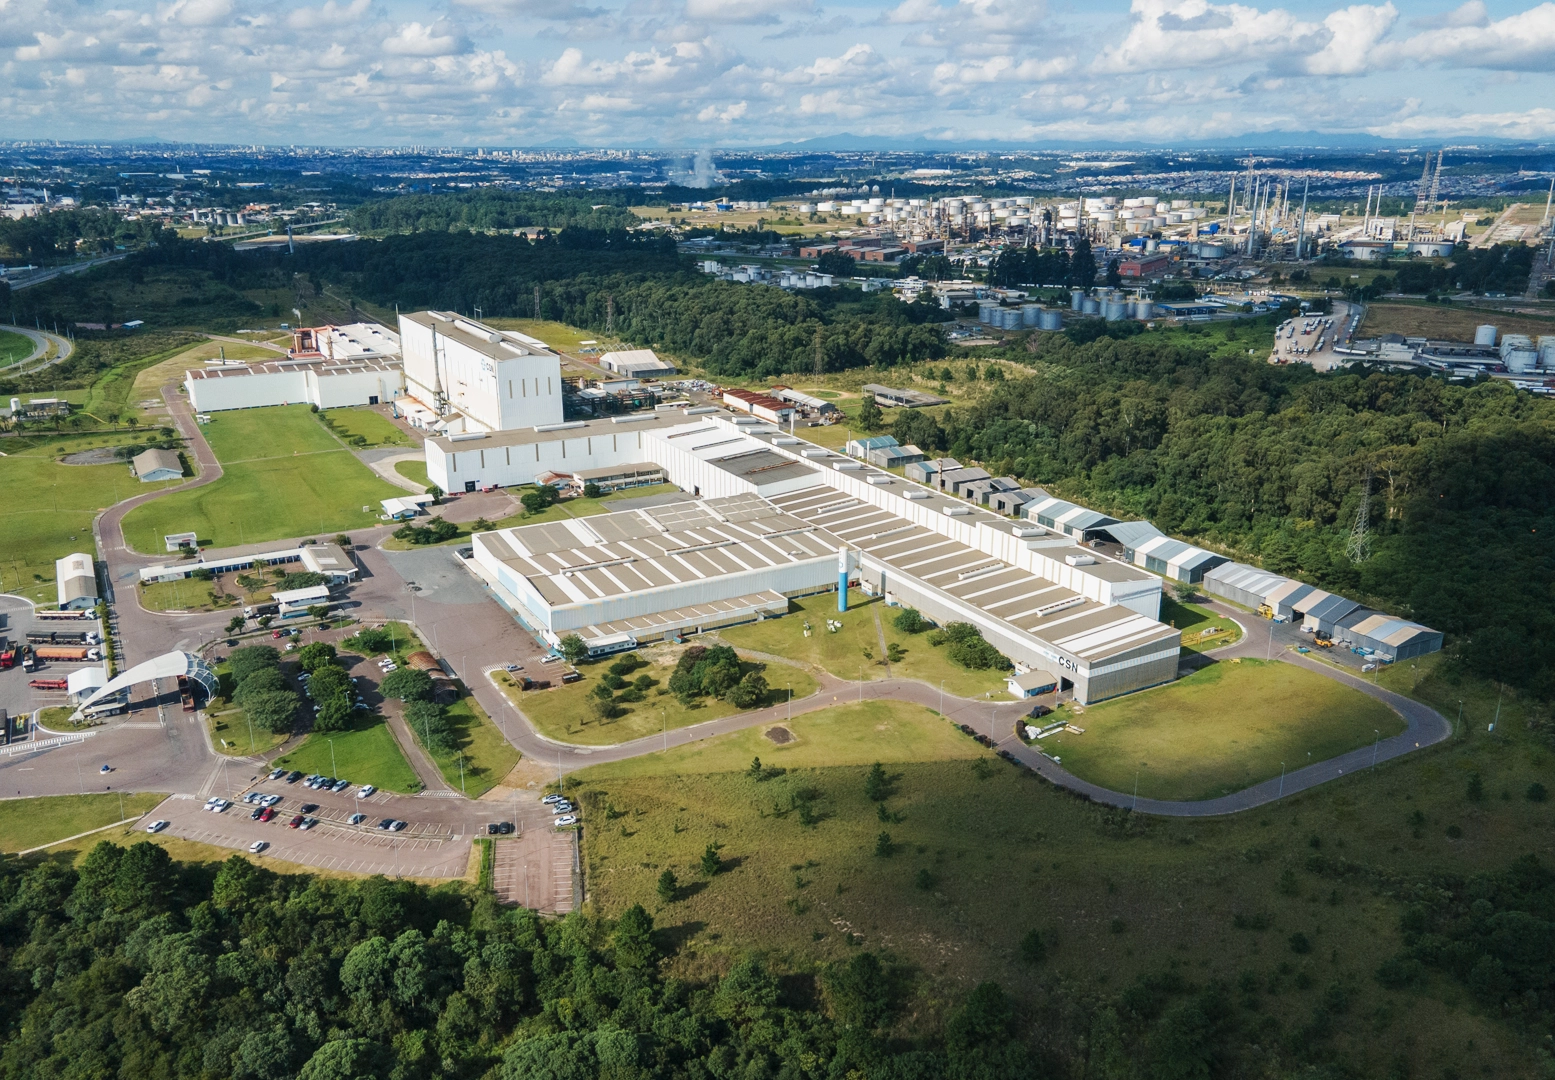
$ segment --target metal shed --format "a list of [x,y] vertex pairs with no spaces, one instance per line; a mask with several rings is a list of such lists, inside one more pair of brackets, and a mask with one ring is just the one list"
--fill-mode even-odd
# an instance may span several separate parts
[[1439,651],[1442,645],[1442,633],[1416,623],[1383,614],[1374,614],[1346,630],[1347,639],[1355,646],[1371,649],[1375,654],[1385,659],[1396,660],[1411,658]]
[[1089,540],[1104,531],[1106,527],[1116,523],[1116,519],[1070,502],[1052,497],[1032,502],[1027,508],[1026,517],[1045,527],[1081,540]]
[[1244,564],[1228,562],[1209,570],[1201,580],[1206,591],[1255,611],[1274,590],[1291,583],[1289,579],[1277,574]]
[[1283,621],[1292,619],[1297,613],[1297,604],[1310,595],[1319,591],[1313,586],[1294,580],[1287,580],[1284,584],[1271,591],[1263,600],[1272,610],[1276,619]]
[[1303,629],[1332,636],[1341,619],[1362,607],[1359,603],[1337,595],[1316,590],[1296,604],[1296,609],[1303,617]]

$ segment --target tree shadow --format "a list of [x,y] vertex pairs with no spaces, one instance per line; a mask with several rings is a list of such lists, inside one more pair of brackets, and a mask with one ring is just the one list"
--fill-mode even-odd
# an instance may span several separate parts
[[693,939],[706,928],[706,922],[691,920],[671,926],[657,927],[652,934],[652,940],[664,955],[673,955],[678,953]]

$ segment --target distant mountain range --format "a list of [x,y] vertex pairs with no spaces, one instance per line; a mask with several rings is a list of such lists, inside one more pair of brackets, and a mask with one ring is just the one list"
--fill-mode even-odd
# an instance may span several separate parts
[[[1199,140],[1063,140],[1059,139],[1005,140],[953,140],[927,136],[905,137],[875,137],[843,133],[796,141],[748,147],[742,149],[761,150],[836,152],[943,152],[986,150],[1008,151],[1017,150],[1075,151],[1292,149],[1368,150],[1436,144],[1444,140],[1434,136],[1411,140],[1390,139],[1365,133],[1339,133],[1275,131]],[[1471,140],[1477,144],[1505,146],[1541,144],[1500,139],[1484,138]],[[1468,141],[1461,138],[1445,141],[1462,143]]]

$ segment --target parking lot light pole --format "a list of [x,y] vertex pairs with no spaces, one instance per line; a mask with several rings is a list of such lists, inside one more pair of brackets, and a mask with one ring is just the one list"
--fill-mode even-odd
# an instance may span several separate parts
[[1374,770],[1377,763],[1378,752],[1380,745],[1380,732],[1378,729],[1374,729],[1374,734],[1376,738],[1374,742],[1374,756],[1372,766]]
[[332,768],[331,769],[331,774],[338,777],[338,773],[332,739],[326,739],[330,747]]

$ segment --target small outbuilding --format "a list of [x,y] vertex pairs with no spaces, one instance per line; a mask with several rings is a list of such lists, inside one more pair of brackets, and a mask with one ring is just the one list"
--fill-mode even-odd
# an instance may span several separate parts
[[1058,678],[1051,673],[1041,670],[1034,670],[1022,673],[1013,673],[1006,678],[1008,691],[1017,698],[1030,698],[1053,692],[1058,688]]
[[74,553],[56,561],[57,602],[61,609],[81,610],[95,607],[99,597],[93,556],[83,553]]
[[143,482],[153,482],[180,479],[183,475],[183,465],[175,451],[153,448],[142,452],[131,460],[136,477]]

